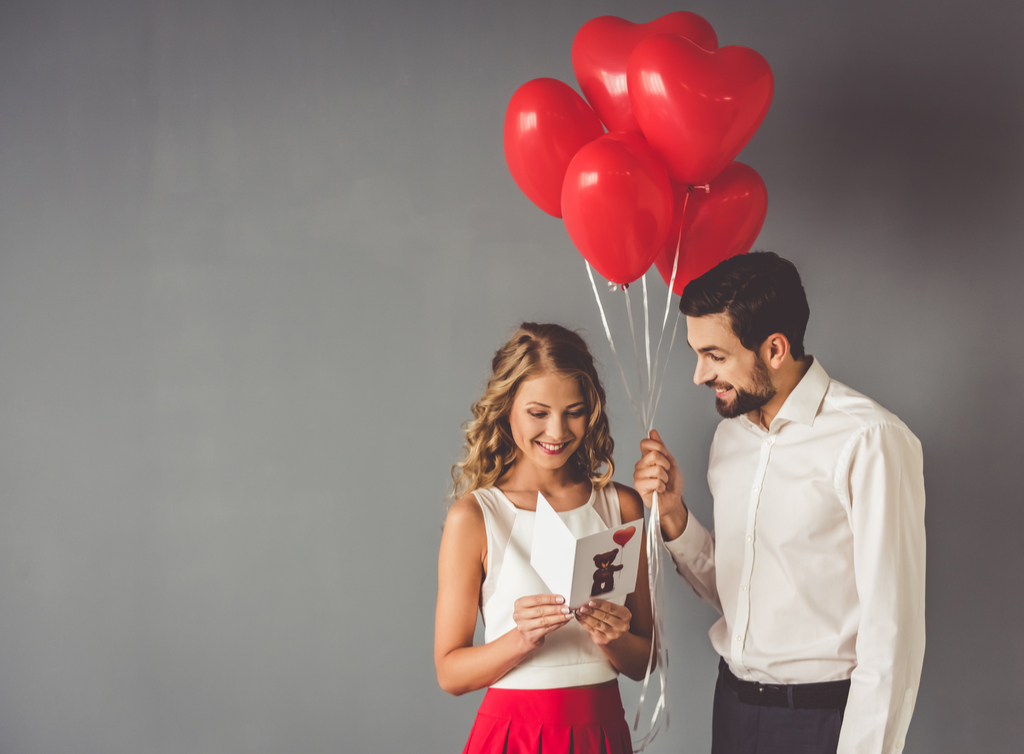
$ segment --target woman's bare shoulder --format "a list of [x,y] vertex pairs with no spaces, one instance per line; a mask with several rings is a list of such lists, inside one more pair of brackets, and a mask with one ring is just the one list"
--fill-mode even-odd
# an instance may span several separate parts
[[483,523],[483,515],[478,501],[475,495],[471,493],[467,493],[454,501],[449,508],[446,520],[446,525],[457,522],[464,523],[470,523],[476,521]]
[[639,494],[632,488],[613,481],[618,497],[621,514],[623,521],[632,521],[643,517],[643,503]]
[[446,532],[461,537],[485,537],[485,526],[483,513],[475,496],[471,493],[467,493],[454,501],[448,510],[444,527]]

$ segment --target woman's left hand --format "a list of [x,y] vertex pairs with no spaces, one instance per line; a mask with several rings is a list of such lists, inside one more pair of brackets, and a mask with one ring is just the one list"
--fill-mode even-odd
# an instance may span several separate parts
[[592,641],[599,646],[604,646],[628,633],[632,616],[630,610],[624,606],[598,599],[592,599],[585,605],[578,608],[576,612],[576,618],[587,630]]

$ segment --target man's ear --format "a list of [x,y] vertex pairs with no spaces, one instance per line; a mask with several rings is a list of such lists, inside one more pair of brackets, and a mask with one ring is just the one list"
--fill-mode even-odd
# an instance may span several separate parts
[[781,333],[774,333],[767,338],[762,345],[761,354],[764,361],[773,369],[781,369],[786,357],[791,355],[790,345],[786,336]]

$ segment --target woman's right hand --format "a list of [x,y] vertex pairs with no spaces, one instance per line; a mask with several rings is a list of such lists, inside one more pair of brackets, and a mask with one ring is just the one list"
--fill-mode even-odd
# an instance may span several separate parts
[[521,597],[514,602],[513,620],[516,624],[516,629],[526,651],[533,651],[544,643],[546,635],[565,625],[572,617],[572,611],[565,606],[563,597],[551,594],[542,594]]

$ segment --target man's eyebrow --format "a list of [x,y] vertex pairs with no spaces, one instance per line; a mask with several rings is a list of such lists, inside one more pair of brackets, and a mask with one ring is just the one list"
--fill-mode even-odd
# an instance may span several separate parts
[[688,346],[697,353],[707,353],[713,351],[724,351],[724,349],[716,345],[711,345],[699,348],[700,349],[694,349],[687,339]]

